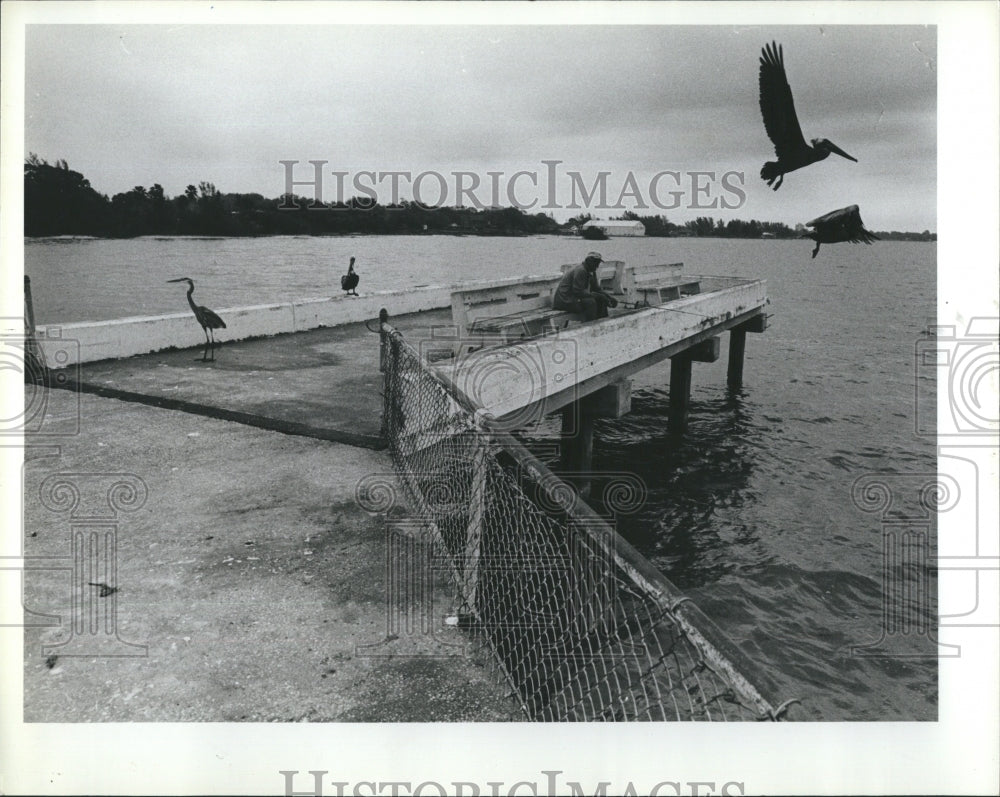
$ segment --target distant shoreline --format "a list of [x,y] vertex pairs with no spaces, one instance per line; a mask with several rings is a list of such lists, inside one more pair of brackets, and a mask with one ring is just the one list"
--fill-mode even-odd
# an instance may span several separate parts
[[[22,236],[25,241],[34,243],[43,242],[103,241],[148,239],[159,240],[185,239],[190,240],[214,240],[268,238],[345,238],[368,237],[433,237],[437,236],[460,237],[526,238],[535,237],[551,237],[572,239],[585,243],[589,240],[581,236],[563,233],[492,233],[435,231],[423,233],[367,232],[323,233],[284,233],[209,235],[185,234],[146,234],[131,236],[111,236],[77,235]],[[642,236],[609,236],[606,240],[631,239],[694,240],[701,239],[722,240],[802,241],[803,237],[759,237],[716,235],[687,235],[665,236],[646,235]],[[937,243],[937,233],[930,233],[929,237],[922,233],[875,231],[882,241],[930,243]]]

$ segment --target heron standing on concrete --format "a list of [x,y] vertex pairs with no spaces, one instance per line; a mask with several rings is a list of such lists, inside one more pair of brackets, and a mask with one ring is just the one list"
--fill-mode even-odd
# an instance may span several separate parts
[[212,310],[204,306],[196,305],[192,297],[194,290],[194,282],[189,278],[168,279],[167,283],[186,282],[190,285],[187,292],[187,299],[192,311],[206,336],[206,353],[209,346],[211,346],[214,354],[214,329],[226,328],[225,322]]

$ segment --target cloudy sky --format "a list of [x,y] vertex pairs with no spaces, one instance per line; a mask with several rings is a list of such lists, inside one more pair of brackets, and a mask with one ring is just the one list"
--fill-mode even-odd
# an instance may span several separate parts
[[[375,184],[377,178],[359,172],[403,171],[398,196],[439,202],[442,181],[425,177],[415,198],[410,181],[425,170],[443,174],[446,205],[458,199],[454,171],[470,172],[464,183],[484,205],[492,204],[495,183],[503,206],[515,171],[530,173],[516,180],[515,200],[563,220],[583,209],[602,219],[622,213],[576,194],[580,209],[570,208],[573,171],[588,190],[601,170],[607,172],[607,205],[623,204],[680,222],[699,215],[781,221],[794,225],[846,204],[859,204],[870,229],[936,230],[936,28],[920,26],[565,26],[161,25],[29,25],[26,37],[25,150],[49,161],[64,159],[104,194],[160,183],[171,197],[204,180],[225,192],[256,192],[272,198],[286,190],[284,160],[300,161],[291,176],[304,182],[314,178],[310,160],[325,160],[322,199],[337,199],[333,170],[345,172],[345,194],[353,195],[352,180]],[[828,138],[858,159],[858,164],[836,157],[788,176],[776,194],[758,178],[762,163],[775,157],[758,110],[758,60],[763,44],[780,41],[804,136]],[[391,183],[385,179],[374,187],[381,201],[391,200]],[[695,193],[690,171],[715,173],[696,178],[702,190]],[[680,174],[664,176],[651,188],[652,175],[666,170]],[[308,185],[294,189],[307,196],[316,191]]]

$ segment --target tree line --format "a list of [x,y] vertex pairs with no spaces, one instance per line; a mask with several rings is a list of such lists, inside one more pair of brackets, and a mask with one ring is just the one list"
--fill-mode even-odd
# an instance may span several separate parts
[[[318,203],[312,198],[288,194],[272,199],[256,193],[222,193],[210,182],[188,185],[182,194],[169,198],[161,185],[139,186],[110,198],[96,191],[81,173],[70,169],[64,159],[51,164],[32,153],[24,163],[24,235],[31,237],[67,235],[125,238],[147,235],[243,236],[361,234],[460,234],[509,236],[570,233],[592,218],[588,213],[561,224],[545,213],[528,214],[517,208],[428,207],[409,201],[384,206],[365,197],[334,203]],[[663,216],[642,216],[627,211],[622,218],[643,222],[647,236],[664,237],[684,236],[754,238],[797,238],[803,230],[777,222],[731,220],[727,222],[703,216],[678,226]],[[922,234],[904,233],[877,233],[886,240],[923,234],[923,241],[937,238],[926,231]]]
[[542,213],[527,214],[515,208],[482,209],[442,207],[433,209],[411,202],[382,206],[366,197],[335,203],[317,203],[314,198],[288,194],[272,199],[256,193],[222,193],[210,182],[188,185],[183,194],[169,198],[161,185],[139,186],[110,198],[97,192],[82,174],[69,168],[64,159],[51,164],[31,154],[24,164],[25,234],[29,236],[83,235],[101,237],[129,237],[152,235],[254,236],[343,234],[347,233],[529,235],[559,232],[560,226],[552,217]]

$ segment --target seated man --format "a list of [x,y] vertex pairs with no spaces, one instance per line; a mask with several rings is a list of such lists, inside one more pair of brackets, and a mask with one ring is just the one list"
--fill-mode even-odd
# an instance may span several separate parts
[[596,271],[603,258],[600,254],[592,251],[586,257],[582,264],[573,268],[564,275],[555,292],[553,299],[553,309],[581,313],[586,321],[607,317],[607,308],[617,306],[617,302],[613,297],[601,290],[596,278]]

